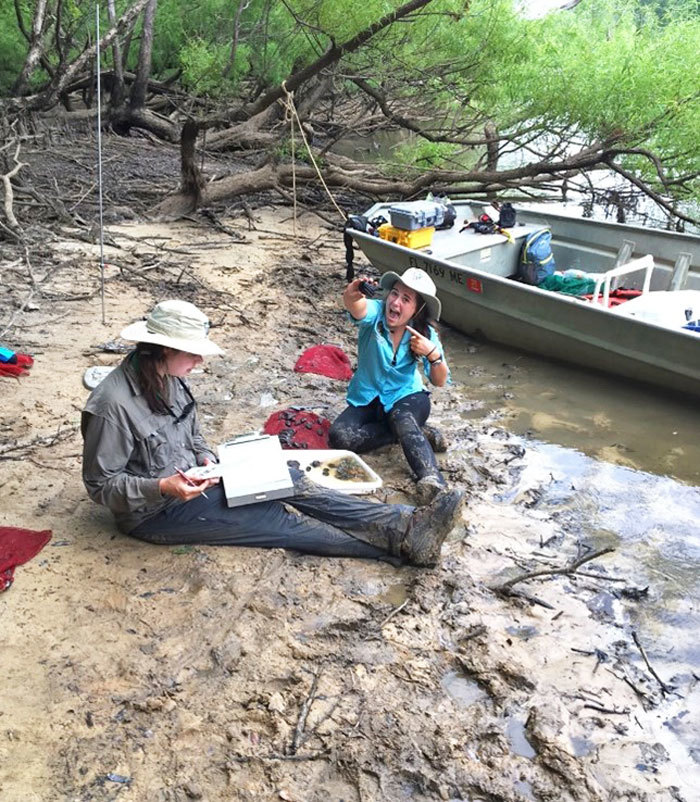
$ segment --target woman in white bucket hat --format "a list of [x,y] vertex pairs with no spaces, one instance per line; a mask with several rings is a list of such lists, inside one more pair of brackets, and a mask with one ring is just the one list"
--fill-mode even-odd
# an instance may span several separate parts
[[229,508],[219,478],[193,479],[183,475],[191,468],[217,461],[200,431],[195,401],[184,378],[207,356],[224,353],[209,338],[209,320],[197,307],[185,301],[173,300],[158,303],[145,320],[126,327],[121,336],[137,343],[133,352],[95,388],[88,400],[80,422],[83,436],[83,481],[92,499],[110,508],[122,533],[154,543],[228,545],[287,548],[320,555],[364,557],[425,566],[437,563],[442,542],[458,518],[462,495],[461,491],[445,491],[428,506],[422,508],[375,503],[315,486],[299,471],[289,468],[294,482],[294,495],[286,499]]
[[431,385],[442,386],[448,381],[448,368],[435,323],[440,318],[441,306],[434,283],[426,271],[411,267],[400,276],[394,272],[387,272],[381,277],[380,286],[389,292],[385,300],[368,299],[359,288],[365,277],[349,282],[343,294],[344,304],[358,330],[358,367],[349,385],[347,395],[348,406],[334,422],[330,431],[330,442],[333,447],[363,453],[398,441],[417,480],[417,494],[422,504],[429,501],[446,486],[434,455],[434,450],[445,450],[444,440],[438,431],[426,425],[430,410],[430,395],[426,390],[418,368],[420,364]]

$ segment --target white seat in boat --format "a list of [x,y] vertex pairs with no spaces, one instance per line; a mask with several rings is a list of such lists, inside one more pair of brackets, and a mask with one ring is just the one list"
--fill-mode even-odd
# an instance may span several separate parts
[[686,283],[692,258],[691,254],[687,252],[680,252],[676,260],[668,289],[672,291],[679,291],[683,289]]
[[664,291],[652,291],[614,307],[611,311],[624,316],[635,317],[640,320],[662,326],[677,329],[682,328],[688,321],[700,318],[700,290],[679,290],[674,292]]

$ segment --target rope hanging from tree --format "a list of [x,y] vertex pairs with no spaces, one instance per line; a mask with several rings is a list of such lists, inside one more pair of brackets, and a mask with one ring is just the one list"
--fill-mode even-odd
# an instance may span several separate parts
[[315,159],[307,139],[293,100],[293,93],[289,92],[286,86],[286,81],[283,81],[281,85],[285,93],[285,107],[290,118],[291,135],[292,145],[292,177],[294,197],[294,218],[296,226],[296,180],[294,150],[294,120],[296,120],[301,136],[313,166],[315,169],[320,181],[333,205],[340,215],[344,222],[347,218],[347,215],[339,206],[324,179],[320,169]]

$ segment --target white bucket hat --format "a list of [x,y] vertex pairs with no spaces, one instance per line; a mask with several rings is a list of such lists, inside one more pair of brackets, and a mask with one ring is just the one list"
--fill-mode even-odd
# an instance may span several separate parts
[[426,272],[418,268],[408,268],[402,276],[392,271],[383,274],[380,281],[380,285],[383,289],[390,290],[398,280],[399,281],[420,295],[428,308],[430,318],[438,322],[441,312],[441,302],[436,296],[436,285]]
[[208,338],[210,324],[208,318],[193,304],[180,300],[168,300],[157,303],[146,319],[130,325],[123,329],[120,336],[125,340],[157,344],[201,356],[219,355],[224,352]]

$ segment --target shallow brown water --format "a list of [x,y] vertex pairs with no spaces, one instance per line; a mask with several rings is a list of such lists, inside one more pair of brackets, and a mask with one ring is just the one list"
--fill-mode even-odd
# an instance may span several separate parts
[[661,476],[669,476],[685,484],[700,485],[700,402],[676,396],[671,397],[629,381],[549,361],[489,343],[476,344],[446,327],[444,332],[454,380],[468,398],[480,402],[469,416],[479,419],[498,409],[503,413],[502,424],[514,433],[575,450],[588,456]]
[[[654,667],[668,680],[692,675],[700,663],[700,435],[700,405],[610,377],[552,362],[487,343],[476,343],[448,329],[443,331],[455,386],[453,391],[462,396],[463,417],[473,420],[491,419],[519,437],[527,452],[515,484],[500,497],[504,504],[516,503],[528,489],[537,491],[536,509],[557,519],[563,529],[593,547],[613,546],[616,572],[640,589],[649,588],[643,601],[623,608],[612,593],[601,593],[598,612],[617,625],[638,629]],[[667,723],[696,762],[700,762],[700,727],[689,723],[700,708],[698,685],[692,696],[681,702],[676,729],[673,720]]]

